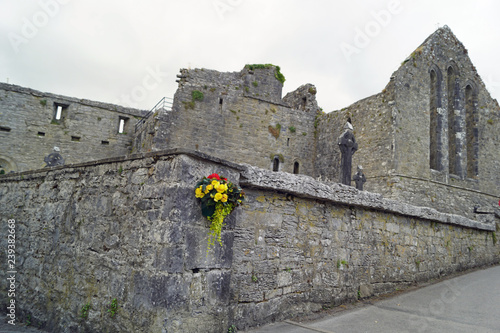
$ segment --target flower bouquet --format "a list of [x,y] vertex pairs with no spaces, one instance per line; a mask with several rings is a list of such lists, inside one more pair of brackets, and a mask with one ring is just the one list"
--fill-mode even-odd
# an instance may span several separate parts
[[211,222],[208,243],[208,251],[215,243],[215,239],[222,246],[221,234],[224,218],[232,212],[234,208],[241,204],[244,200],[244,194],[241,188],[230,182],[216,173],[214,173],[209,176],[203,178],[196,184],[195,193],[196,198],[200,199],[202,214]]

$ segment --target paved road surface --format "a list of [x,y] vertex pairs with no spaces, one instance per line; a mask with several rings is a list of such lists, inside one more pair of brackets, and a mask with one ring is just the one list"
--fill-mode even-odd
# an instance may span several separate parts
[[500,266],[476,271],[405,293],[355,309],[341,312],[317,320],[306,322],[287,321],[268,325],[257,329],[246,331],[250,333],[310,333],[319,332],[324,333],[399,332],[468,332],[479,333],[500,332]]

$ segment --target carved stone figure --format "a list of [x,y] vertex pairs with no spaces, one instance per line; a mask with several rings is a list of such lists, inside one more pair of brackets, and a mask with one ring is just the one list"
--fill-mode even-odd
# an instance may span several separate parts
[[50,154],[44,158],[44,162],[46,163],[45,167],[51,167],[60,165],[64,165],[64,159],[59,152],[61,150],[57,147],[54,147],[54,151]]
[[351,178],[352,158],[353,154],[357,151],[358,147],[357,143],[355,142],[355,138],[353,132],[353,128],[350,122],[346,122],[343,134],[338,138],[338,143],[341,153],[340,179],[340,183],[351,186]]
[[363,172],[363,169],[361,165],[358,165],[357,169],[357,173],[354,175],[353,180],[355,181],[356,187],[359,190],[363,190],[363,185],[366,181],[366,178]]

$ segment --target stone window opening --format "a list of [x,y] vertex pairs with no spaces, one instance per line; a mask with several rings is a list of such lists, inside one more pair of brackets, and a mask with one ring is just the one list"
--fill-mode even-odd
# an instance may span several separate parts
[[119,117],[118,133],[121,134],[126,134],[126,129],[129,118],[123,117]]
[[3,132],[10,132],[11,130],[11,128],[3,126],[0,126],[0,131]]
[[287,146],[289,146],[290,138],[287,138]]
[[273,160],[273,171],[275,172],[279,171],[280,162],[279,157],[280,156],[275,156]]
[[459,160],[460,153],[459,149],[460,145],[456,134],[459,132],[459,120],[455,112],[459,107],[457,99],[459,95],[459,86],[457,80],[457,72],[454,67],[450,65],[447,70],[447,93],[448,101],[447,99],[448,115],[448,149],[449,171],[450,174],[456,175],[460,175],[460,158]]
[[467,168],[466,172],[467,178],[477,178],[478,174],[478,153],[479,147],[478,138],[479,134],[477,124],[478,120],[477,109],[477,94],[472,84],[467,84],[465,91],[465,103],[466,125],[466,150]]
[[102,140],[101,143],[103,145],[109,145],[109,141]]
[[299,168],[300,166],[298,161],[295,161],[294,163],[293,170],[293,174],[299,174]]
[[60,105],[56,107],[55,121],[56,120],[60,120],[62,115],[62,105],[61,107]]
[[81,137],[75,136],[71,136],[71,141],[78,142],[80,141]]
[[304,110],[306,109],[307,101],[307,97],[303,97],[302,100],[302,109]]
[[429,134],[430,138],[429,143],[429,158],[430,168],[438,171],[442,171],[442,140],[441,136],[442,128],[442,115],[440,114],[441,108],[441,87],[442,75],[437,65],[430,69],[430,82],[429,105],[430,119]]
[[45,132],[40,132],[40,131],[36,134],[41,137],[45,136]]
[[58,124],[60,121],[64,119],[68,108],[68,105],[60,104],[58,103],[54,103],[54,108],[53,123],[54,123]]

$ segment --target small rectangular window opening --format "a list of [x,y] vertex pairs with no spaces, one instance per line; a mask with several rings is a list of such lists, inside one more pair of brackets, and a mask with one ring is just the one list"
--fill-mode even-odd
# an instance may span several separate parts
[[121,134],[125,134],[125,131],[128,118],[122,117],[120,117],[119,120],[118,133]]
[[125,120],[124,119],[120,119],[119,126],[119,133],[123,133],[124,131]]
[[43,132],[38,132],[37,135],[40,136],[45,136],[45,133]]
[[0,126],[0,131],[5,132],[10,132],[11,130],[11,128],[2,126]]
[[71,136],[71,141],[79,142],[81,138],[76,136]]
[[54,103],[54,110],[53,119],[53,123],[58,124],[66,117],[67,107],[68,109],[69,105]]
[[105,140],[101,141],[101,144],[104,145],[109,145],[109,141],[103,141]]
[[63,109],[61,105],[57,105],[56,111],[55,120],[60,120],[62,115],[62,109]]

